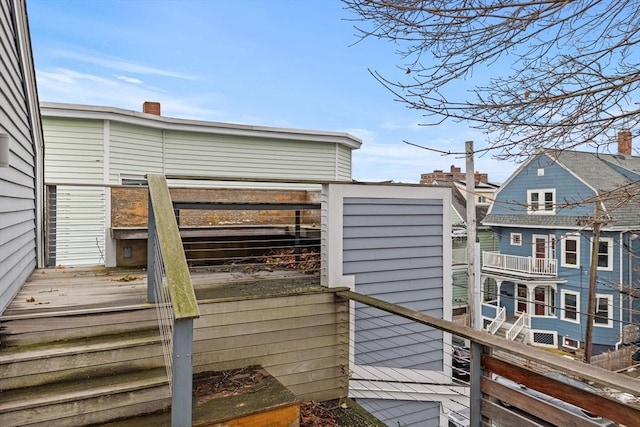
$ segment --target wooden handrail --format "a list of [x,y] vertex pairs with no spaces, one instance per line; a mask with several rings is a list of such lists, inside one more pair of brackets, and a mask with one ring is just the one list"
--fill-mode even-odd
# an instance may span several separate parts
[[615,373],[602,368],[556,355],[540,349],[515,341],[508,341],[503,338],[456,323],[432,316],[392,303],[351,291],[341,291],[336,294],[343,298],[353,300],[417,322],[468,339],[473,342],[530,360],[538,362],[552,369],[608,387],[634,395],[638,395],[640,380]]
[[200,314],[177,223],[175,216],[167,182],[164,175],[150,174],[147,177],[149,189],[150,202],[153,207],[153,211],[156,223],[157,237],[161,249],[167,283],[172,303],[175,320],[199,318]]

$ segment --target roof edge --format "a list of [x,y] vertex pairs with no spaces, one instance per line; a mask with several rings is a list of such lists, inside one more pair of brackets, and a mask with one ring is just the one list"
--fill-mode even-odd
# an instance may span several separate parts
[[222,134],[228,135],[257,137],[314,142],[336,143],[354,149],[359,149],[362,144],[362,140],[346,132],[321,131],[249,125],[167,117],[114,107],[48,102],[40,102],[41,117],[83,118],[88,119],[109,120],[161,129]]

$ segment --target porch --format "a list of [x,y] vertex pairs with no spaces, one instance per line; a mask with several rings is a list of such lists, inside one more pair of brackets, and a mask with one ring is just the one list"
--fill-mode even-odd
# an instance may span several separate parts
[[498,252],[488,251],[484,251],[482,259],[482,271],[502,273],[523,277],[557,277],[557,260],[553,258],[539,257],[528,257],[502,254]]
[[[147,275],[145,269],[58,268],[36,270],[0,319],[2,347],[0,351],[0,426],[38,425],[54,419],[57,425],[81,425],[106,423],[135,414],[156,413],[150,418],[157,425],[170,425],[171,397],[154,305],[147,303]],[[335,297],[340,288],[332,289],[319,286],[317,276],[285,270],[232,272],[199,269],[190,273],[202,315],[194,321],[193,366],[194,374],[240,369],[249,366],[262,366],[280,384],[295,398],[296,403],[334,401],[347,398],[348,331],[348,303]],[[208,398],[193,401],[193,425],[202,425],[225,418],[226,411],[205,411]],[[347,402],[353,417],[371,417],[353,402]]]

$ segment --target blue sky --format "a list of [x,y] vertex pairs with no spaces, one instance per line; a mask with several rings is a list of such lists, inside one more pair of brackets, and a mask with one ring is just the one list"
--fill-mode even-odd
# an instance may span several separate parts
[[[363,147],[353,155],[353,179],[366,181],[418,182],[421,173],[448,168],[453,164],[464,168],[465,160],[459,156],[444,156],[406,144],[402,141],[457,152],[464,151],[464,141],[473,140],[477,149],[484,147],[484,136],[462,124],[448,122],[438,126],[419,126],[426,121],[418,111],[407,109],[369,75],[368,69],[376,70],[392,80],[404,72],[395,66],[402,63],[391,43],[377,40],[358,41],[350,14],[339,0],[101,0],[27,0],[39,94],[42,101],[111,106],[140,111],[143,101],[160,101],[164,116],[278,127],[348,132],[363,140]],[[503,182],[518,165],[484,156],[475,158],[476,169],[489,173],[490,181]],[[472,83],[462,81],[459,90],[466,90]]]

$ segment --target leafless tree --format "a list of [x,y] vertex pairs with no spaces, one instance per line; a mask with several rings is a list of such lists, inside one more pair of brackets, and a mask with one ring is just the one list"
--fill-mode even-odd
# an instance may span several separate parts
[[[342,0],[353,13],[354,24],[361,38],[374,37],[391,41],[397,45],[400,60],[398,76],[384,76],[370,69],[373,76],[410,108],[419,110],[425,114],[425,124],[437,124],[448,119],[460,120],[486,132],[489,144],[498,158],[529,156],[536,148],[549,147],[564,149],[589,144],[605,151],[619,129],[636,129],[640,119],[640,0],[424,0]],[[473,73],[490,73],[491,77],[476,85],[470,84]],[[466,99],[458,99],[451,88],[469,85]]]

